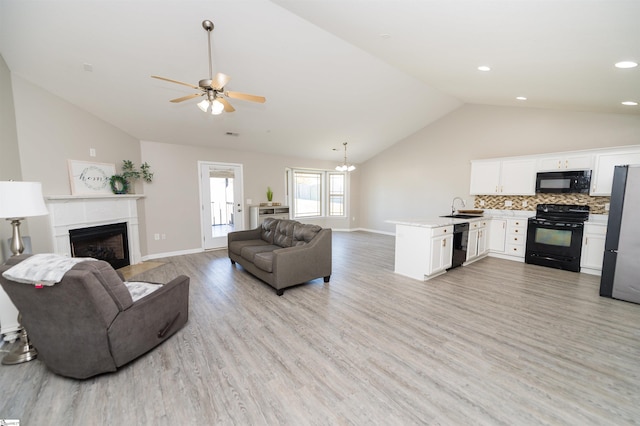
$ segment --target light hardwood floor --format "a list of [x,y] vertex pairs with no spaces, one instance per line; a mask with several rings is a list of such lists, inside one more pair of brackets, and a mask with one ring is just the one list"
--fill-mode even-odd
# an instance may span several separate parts
[[286,291],[282,297],[240,268],[231,266],[224,250],[162,259],[163,265],[135,277],[163,282],[183,272],[191,277],[189,324],[164,344],[115,373],[79,382],[50,374],[39,361],[0,368],[0,418],[20,418],[23,425],[201,425],[210,424],[367,425],[371,424],[510,425],[553,424],[569,425],[640,424],[640,305],[598,297],[599,277],[488,258],[424,283],[393,274],[394,237],[360,232],[334,234],[334,273],[328,285],[320,279]]

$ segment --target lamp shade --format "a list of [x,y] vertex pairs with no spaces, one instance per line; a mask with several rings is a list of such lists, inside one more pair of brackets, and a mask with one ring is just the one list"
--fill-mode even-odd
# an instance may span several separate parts
[[41,183],[37,182],[0,181],[0,218],[22,218],[49,214],[43,199]]

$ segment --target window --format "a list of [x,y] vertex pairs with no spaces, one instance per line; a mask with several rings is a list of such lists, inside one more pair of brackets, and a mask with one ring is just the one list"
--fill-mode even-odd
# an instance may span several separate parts
[[295,169],[293,170],[287,170],[287,181],[290,185],[293,191],[289,196],[294,218],[317,217],[327,216],[330,217],[346,217],[346,175],[343,173],[315,170],[303,170]]
[[329,209],[328,216],[345,216],[345,190],[344,186],[345,180],[345,175],[342,173],[328,173],[329,181],[329,188],[328,192],[329,204]]

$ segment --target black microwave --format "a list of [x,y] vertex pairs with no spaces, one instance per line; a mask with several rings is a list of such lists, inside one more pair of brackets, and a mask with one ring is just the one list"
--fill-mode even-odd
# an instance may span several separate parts
[[591,170],[576,170],[572,171],[542,172],[537,173],[536,184],[536,193],[589,193],[591,177]]

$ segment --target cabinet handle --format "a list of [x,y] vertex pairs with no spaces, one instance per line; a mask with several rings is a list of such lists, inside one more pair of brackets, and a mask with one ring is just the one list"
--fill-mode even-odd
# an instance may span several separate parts
[[518,238],[516,237],[515,236],[514,241],[518,241]]
[[505,190],[503,190],[503,186],[500,186],[500,191],[501,193]]
[[586,237],[585,240],[585,245],[588,245],[588,237]]
[[520,231],[517,229],[513,231],[516,233],[517,233]]
[[568,160],[565,160],[565,168],[568,168]]
[[498,192],[498,187],[496,184],[495,192],[498,193],[499,191]]
[[446,241],[444,238],[442,242],[443,243],[442,246],[445,247],[446,247]]

